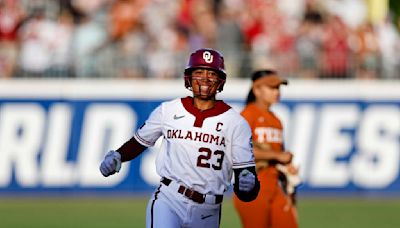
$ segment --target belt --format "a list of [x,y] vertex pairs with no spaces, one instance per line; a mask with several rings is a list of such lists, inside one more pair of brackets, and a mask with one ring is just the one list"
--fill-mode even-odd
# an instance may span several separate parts
[[[203,194],[191,189],[186,187],[182,185],[180,185],[177,191],[179,193],[192,200],[193,201],[198,203],[201,204],[205,202],[211,203],[214,204],[218,204],[222,203],[223,199],[223,195],[211,195]],[[163,177],[160,182],[167,186],[169,186],[173,180]]]

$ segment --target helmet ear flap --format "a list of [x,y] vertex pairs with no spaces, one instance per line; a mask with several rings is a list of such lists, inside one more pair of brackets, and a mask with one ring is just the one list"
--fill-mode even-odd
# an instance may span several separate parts
[[218,92],[222,92],[223,91],[224,83],[225,85],[225,80],[222,80],[221,78],[221,82],[220,82],[217,90]]
[[186,88],[191,91],[192,89],[191,81],[191,77],[187,75],[185,75],[184,78],[185,88]]

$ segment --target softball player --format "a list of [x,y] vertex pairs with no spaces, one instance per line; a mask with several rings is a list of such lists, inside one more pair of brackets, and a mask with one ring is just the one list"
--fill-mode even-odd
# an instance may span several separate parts
[[291,163],[293,154],[284,150],[283,141],[283,130],[281,122],[269,109],[272,104],[279,101],[279,88],[282,84],[286,85],[287,81],[278,76],[276,72],[268,70],[263,70],[254,72],[252,78],[253,84],[248,97],[246,106],[242,112],[242,114],[248,122],[252,130],[254,141],[254,151],[258,176],[260,183],[260,191],[258,197],[253,202],[242,202],[237,197],[233,197],[234,204],[240,216],[244,228],[297,228],[298,225],[296,209],[294,205],[294,192],[295,188],[299,183],[298,171]]
[[254,157],[252,149],[251,129],[244,118],[221,100],[216,100],[216,93],[222,91],[226,78],[223,55],[212,49],[199,49],[191,54],[188,64],[184,72],[185,87],[192,91],[193,97],[180,98],[163,103],[154,110],[143,126],[139,128],[132,138],[115,151],[108,152],[100,166],[101,173],[106,177],[119,171],[122,162],[128,161],[133,159],[148,147],[153,146],[159,136],[163,138],[161,150],[156,160],[157,173],[161,176],[160,184],[153,194],[148,204],[146,222],[147,228],[158,227],[166,228],[183,227],[219,227],[223,197],[224,192],[228,189],[233,173],[235,174],[234,192],[240,200],[250,201],[256,198],[259,190],[259,183],[256,175]]

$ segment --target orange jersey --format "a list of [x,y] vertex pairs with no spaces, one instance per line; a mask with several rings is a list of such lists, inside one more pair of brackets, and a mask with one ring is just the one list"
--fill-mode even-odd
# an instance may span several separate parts
[[[234,194],[233,201],[236,209],[239,214],[242,224],[244,228],[298,228],[296,211],[295,207],[291,205],[290,201],[283,191],[279,183],[278,171],[271,162],[267,163],[264,161],[258,161],[256,156],[257,175],[260,182],[260,191],[257,198],[253,201],[249,202],[241,202]],[[270,111],[261,109],[253,103],[245,107],[241,114],[248,122],[252,130],[252,134],[254,146],[264,150],[270,150],[281,154],[284,150],[283,141],[283,128],[279,119]]]
[[266,110],[262,110],[254,104],[248,104],[245,108],[241,113],[243,117],[247,120],[252,130],[253,140],[256,145],[254,146],[259,146],[263,149],[271,149],[275,151],[283,151],[283,128],[281,123],[279,119],[270,111]]
[[[252,130],[252,134],[254,147],[263,150],[269,150],[276,151],[278,154],[284,150],[283,141],[283,128],[281,122],[275,115],[275,114],[268,110],[263,110],[261,109],[253,103],[251,103],[245,107],[241,114],[248,122]],[[267,164],[272,165],[276,162],[257,161],[256,157],[256,162],[257,170],[264,168]]]

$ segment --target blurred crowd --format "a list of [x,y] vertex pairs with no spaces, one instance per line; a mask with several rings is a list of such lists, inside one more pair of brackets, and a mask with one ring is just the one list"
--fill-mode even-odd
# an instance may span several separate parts
[[181,78],[189,53],[199,47],[210,47],[221,51],[225,58],[227,71],[230,77],[247,77],[252,70],[265,67],[272,68],[289,78],[344,79],[400,79],[400,47],[399,22],[393,21],[388,6],[388,0],[192,0],[0,0],[0,78],[55,77],[96,78]]

